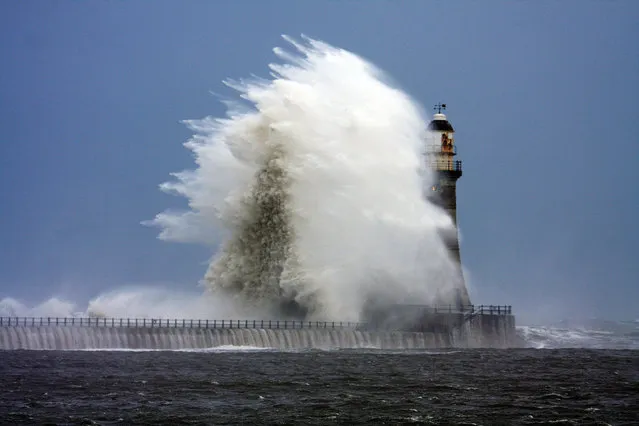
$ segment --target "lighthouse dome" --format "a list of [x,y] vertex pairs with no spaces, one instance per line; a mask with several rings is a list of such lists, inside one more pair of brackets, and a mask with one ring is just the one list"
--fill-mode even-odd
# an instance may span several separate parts
[[455,132],[452,126],[447,119],[445,114],[441,113],[437,113],[433,115],[433,120],[429,123],[428,128],[429,130],[434,131],[451,132]]

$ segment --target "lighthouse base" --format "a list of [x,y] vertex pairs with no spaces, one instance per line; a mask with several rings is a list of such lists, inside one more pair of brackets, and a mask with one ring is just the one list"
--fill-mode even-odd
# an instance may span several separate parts
[[432,333],[448,337],[451,347],[482,347],[497,348],[520,347],[524,344],[516,334],[515,319],[510,306],[474,306],[470,305],[457,308],[450,307],[433,307],[417,305],[394,305],[389,307],[372,309],[366,312],[365,328],[369,330]]

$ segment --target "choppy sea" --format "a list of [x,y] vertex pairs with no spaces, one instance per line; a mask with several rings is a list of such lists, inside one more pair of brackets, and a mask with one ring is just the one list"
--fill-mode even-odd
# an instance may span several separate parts
[[593,318],[586,320],[566,320],[543,326],[518,326],[516,330],[529,347],[538,348],[580,348],[603,349],[639,349],[639,320],[617,321]]
[[571,323],[549,327],[520,327],[519,332],[527,338],[530,348],[501,350],[443,350],[437,351],[325,350],[281,351],[248,347],[223,347],[191,351],[0,351],[0,425],[134,425],[373,424],[533,425],[537,424],[596,425],[639,425],[639,359],[637,323],[598,323],[575,328]]

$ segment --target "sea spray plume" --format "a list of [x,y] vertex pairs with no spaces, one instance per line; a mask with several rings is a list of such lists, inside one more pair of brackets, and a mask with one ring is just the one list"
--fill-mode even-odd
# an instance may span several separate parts
[[84,315],[98,317],[135,318],[174,319],[188,318],[195,319],[211,318],[211,312],[215,313],[218,318],[231,318],[254,319],[249,313],[240,311],[227,301],[195,293],[176,291],[165,288],[136,286],[134,287],[122,288],[103,293],[89,301]]
[[15,317],[21,316],[24,317],[58,317],[72,316],[76,309],[74,304],[68,301],[55,297],[30,307],[19,301],[12,298],[6,298],[0,299],[0,316]]
[[210,237],[216,233],[223,245],[212,261],[204,281],[211,293],[231,294],[245,305],[269,309],[291,303],[315,318],[357,320],[367,301],[429,303],[448,299],[459,284],[458,270],[437,232],[454,226],[445,212],[423,199],[424,178],[429,184],[432,177],[424,167],[423,155],[425,122],[418,106],[403,92],[384,83],[382,72],[355,54],[306,38],[304,45],[285,37],[297,50],[295,54],[276,48],[275,52],[285,63],[270,65],[273,80],[226,82],[255,107],[249,111],[230,108],[226,118],[187,121],[195,135],[184,145],[194,152],[198,169],[175,174],[176,180],[162,185],[162,189],[188,198],[190,211],[182,213],[161,213],[151,223],[161,228],[160,239],[219,243]]
[[195,292],[178,291],[167,288],[165,284],[156,283],[144,285],[130,285],[117,288],[100,294],[83,304],[77,304],[63,297],[53,297],[41,302],[30,304],[11,298],[0,299],[0,317],[84,317],[173,319],[190,318],[202,319],[209,318],[212,311],[219,318],[259,319],[262,315],[258,312],[250,312],[237,307],[230,301],[219,297],[215,298]]

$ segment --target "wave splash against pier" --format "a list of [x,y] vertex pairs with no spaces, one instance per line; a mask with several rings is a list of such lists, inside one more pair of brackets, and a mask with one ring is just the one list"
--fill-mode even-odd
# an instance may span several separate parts
[[288,315],[299,318],[359,319],[363,308],[372,299],[398,303],[408,300],[423,304],[450,303],[462,283],[457,266],[440,237],[440,231],[455,228],[450,216],[422,196],[434,177],[424,163],[423,152],[428,134],[421,108],[405,93],[392,85],[380,70],[355,54],[312,39],[301,42],[285,37],[292,47],[292,53],[279,48],[273,49],[281,63],[270,64],[272,80],[226,81],[227,86],[238,91],[245,104],[229,103],[227,117],[185,121],[195,135],[184,145],[193,152],[198,168],[174,174],[175,180],[162,184],[161,189],[188,199],[190,210],[181,213],[163,212],[147,223],[161,228],[160,239],[218,245],[221,234],[226,237],[211,262],[203,281],[208,293],[231,298],[240,305],[263,312],[262,318]]

